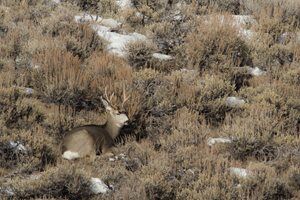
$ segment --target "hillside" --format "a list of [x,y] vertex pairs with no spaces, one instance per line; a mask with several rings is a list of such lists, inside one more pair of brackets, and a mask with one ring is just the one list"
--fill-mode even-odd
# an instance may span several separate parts
[[[300,199],[300,1],[294,0],[74,0],[0,0],[0,199],[149,199],[153,200],[192,199],[208,200],[247,199],[263,200]],[[106,120],[105,107],[100,99],[105,95],[111,97],[110,102],[115,109],[127,114],[129,121],[115,141],[116,156],[100,155],[93,161],[87,157],[70,161],[63,159],[60,144],[67,131],[78,126],[90,124],[104,124]],[[123,103],[125,93],[128,100]]]

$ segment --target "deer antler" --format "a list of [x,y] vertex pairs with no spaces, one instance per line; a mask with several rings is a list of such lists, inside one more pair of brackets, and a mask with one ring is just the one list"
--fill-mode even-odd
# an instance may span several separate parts
[[114,91],[110,96],[109,98],[107,92],[107,87],[106,85],[104,95],[106,100],[111,104],[112,100],[112,99],[114,96]]
[[101,100],[104,106],[107,110],[111,110],[112,108],[110,105],[113,97],[114,95],[114,93],[111,94],[109,98],[107,92],[107,87],[105,87],[104,96],[105,99],[102,98],[102,96],[101,96]]
[[126,101],[130,98],[130,94],[129,96],[126,96],[125,85],[124,83],[123,88],[123,97],[122,108],[124,108],[124,105]]

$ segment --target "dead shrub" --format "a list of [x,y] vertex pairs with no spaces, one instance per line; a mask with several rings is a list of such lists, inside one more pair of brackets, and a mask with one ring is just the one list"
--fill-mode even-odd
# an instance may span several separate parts
[[75,4],[81,8],[82,10],[87,11],[95,12],[98,11],[99,8],[98,5],[100,1],[101,0],[65,0],[68,2]]
[[197,68],[202,72],[205,70],[210,69],[221,70],[224,65],[234,66],[237,67],[247,65],[252,60],[249,56],[250,50],[244,41],[238,36],[238,32],[234,26],[227,25],[231,23],[226,23],[226,20],[231,20],[224,17],[222,24],[217,21],[217,17],[209,22],[201,22],[197,24],[197,29],[188,35],[185,45],[187,57],[189,64],[192,68]]
[[[8,130],[1,135],[1,139],[3,146],[1,149],[1,158],[5,161],[1,167],[8,168],[11,170],[17,170],[18,173],[31,173],[35,171],[44,171],[47,167],[55,165],[57,161],[58,152],[54,140],[45,133],[45,131],[38,126],[32,126],[30,131],[26,130],[20,130],[16,129]],[[14,130],[14,132],[11,131]]]
[[37,90],[38,94],[46,101],[61,104],[68,105],[74,108],[79,108],[84,106],[84,98],[88,98],[88,90],[90,82],[88,81],[90,77],[86,75],[80,65],[80,61],[69,53],[65,51],[58,49],[50,49],[47,51],[43,52],[36,56],[37,63],[42,66],[41,68],[33,71],[32,77],[34,89]]
[[150,183],[145,185],[145,190],[147,198],[148,199],[155,200],[153,199],[171,200],[176,199],[176,193],[171,189],[161,186],[163,185],[152,184]]
[[151,67],[152,54],[155,52],[155,46],[152,44],[147,43],[143,41],[136,41],[138,42],[133,42],[128,44],[126,47],[128,53],[127,55],[127,59],[130,65],[137,69],[146,68],[144,67],[148,68]]
[[227,148],[230,153],[234,159],[242,160],[244,161],[248,159],[249,157],[253,157],[259,160],[262,160],[267,161],[275,159],[278,153],[277,149],[276,144],[272,144],[268,141],[258,140],[254,139],[250,140],[249,138],[238,138],[228,145],[227,144]]
[[102,51],[105,47],[105,41],[97,35],[97,34],[88,24],[82,23],[76,23],[73,18],[74,17],[69,14],[60,15],[51,18],[44,22],[42,29],[44,34],[48,34],[54,37],[58,37],[64,43],[67,50],[71,52],[74,56],[78,56],[79,58],[83,60],[89,57],[93,52]]
[[169,72],[173,70],[181,68],[187,64],[187,59],[185,53],[184,43],[187,35],[191,30],[190,29],[194,20],[192,19],[177,20],[175,21],[168,18],[162,22],[153,23],[147,27],[151,35],[153,41],[156,45],[161,53],[169,55],[174,58],[170,61],[164,61],[164,63],[160,64],[156,67],[156,63],[153,64],[156,69],[160,69],[162,68]]
[[[134,25],[138,25],[140,24],[134,23],[131,22],[138,22],[141,24],[139,25],[146,26],[144,25],[149,24],[155,21],[159,21],[161,19],[159,19],[163,14],[165,10],[165,6],[167,5],[167,2],[159,0],[159,1],[152,0],[148,1],[143,0],[141,1],[133,0],[135,1],[132,1],[133,8],[131,12],[132,13],[130,16],[128,12],[127,16],[129,16],[126,21],[132,26],[134,27]],[[138,12],[139,14],[135,18],[132,14]]]
[[[275,84],[275,85],[268,87],[261,86],[256,88],[248,88],[242,89],[240,94],[251,102],[252,102],[253,106],[251,106],[247,113],[251,116],[251,112],[258,112],[260,117],[264,116],[263,120],[257,124],[261,124],[265,123],[265,128],[262,130],[268,130],[269,134],[274,135],[293,135],[298,132],[299,128],[299,115],[300,115],[298,106],[299,104],[296,97],[299,93],[295,87],[290,87],[286,85],[282,84]],[[262,108],[260,113],[254,108],[254,107],[255,105]],[[253,119],[257,120],[257,117],[253,116]]]
[[90,182],[86,172],[78,169],[74,166],[65,166],[63,167],[59,167],[55,169],[50,170],[46,173],[38,180],[28,180],[22,181],[18,180],[14,181],[11,185],[15,194],[15,198],[29,199],[36,198],[45,198],[43,197],[51,198],[55,198],[80,199],[91,198],[92,196],[90,189]]
[[276,14],[277,17],[281,19],[281,21],[294,27],[295,27],[299,26],[300,20],[299,16],[300,8],[300,3],[293,0],[243,0],[241,4],[243,5],[243,10],[248,14],[253,14],[257,16],[258,16],[262,13],[264,13],[268,12],[270,17],[272,14]]
[[284,68],[287,70],[281,71],[281,75],[280,79],[285,83],[288,84],[295,85],[299,86],[300,84],[300,69],[295,66],[291,66],[291,67]]
[[222,12],[229,12],[233,14],[240,14],[241,4],[239,0],[217,0],[213,1],[207,0],[200,0],[202,1],[197,0],[196,3],[197,1],[198,6],[203,7],[211,7],[216,9],[217,11]]
[[17,147],[23,145],[20,141],[16,142],[17,146],[15,148],[12,142],[11,144],[12,141],[6,141],[2,140],[0,143],[1,144],[0,151],[0,156],[2,161],[0,165],[1,168],[13,169],[16,167],[21,165],[22,164],[26,163],[30,155],[28,152],[22,151],[22,149]]
[[104,40],[99,37],[96,32],[89,27],[89,25],[85,24],[80,24],[75,32],[75,34],[65,38],[67,40],[66,45],[67,50],[73,53],[73,55],[77,56],[81,59],[85,59],[89,57],[93,52],[97,52],[101,51],[105,48],[105,44]]
[[[227,111],[230,111],[225,103],[224,98],[233,93],[234,89],[234,88],[230,83],[229,81],[225,81],[215,76],[206,76],[203,81],[203,86],[196,92],[196,96],[194,104],[194,109],[198,110],[200,114],[204,115],[207,122],[214,124],[219,124],[217,123],[222,122],[225,117]],[[181,98],[183,98],[183,97],[186,92],[183,92]],[[187,104],[188,107],[192,105]]]
[[267,200],[286,199],[290,199],[293,197],[291,192],[286,183],[279,179],[273,178],[274,179],[270,179],[265,183],[265,187],[263,187],[262,198],[263,200]]
[[3,110],[4,118],[6,119],[5,122],[6,127],[11,128],[16,128],[18,127],[24,129],[29,129],[32,125],[36,123],[37,124],[42,123],[45,117],[44,116],[43,112],[42,112],[33,105],[28,105],[28,102],[20,100],[21,101],[16,102],[16,104],[11,105],[7,108]]

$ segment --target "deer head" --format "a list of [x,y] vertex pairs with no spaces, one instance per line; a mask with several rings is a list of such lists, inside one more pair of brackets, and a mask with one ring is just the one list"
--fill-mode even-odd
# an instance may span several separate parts
[[[126,114],[122,113],[119,113],[119,111],[115,109],[111,106],[111,101],[114,95],[114,93],[111,94],[110,97],[108,97],[107,92],[107,88],[105,88],[105,94],[106,101],[105,99],[101,97],[101,100],[105,108],[108,115],[107,123],[112,123],[116,126],[120,128],[127,124],[128,120],[129,120]],[[125,89],[125,85],[123,88],[123,99],[122,106],[120,107],[124,108],[124,103],[130,98],[126,96]]]

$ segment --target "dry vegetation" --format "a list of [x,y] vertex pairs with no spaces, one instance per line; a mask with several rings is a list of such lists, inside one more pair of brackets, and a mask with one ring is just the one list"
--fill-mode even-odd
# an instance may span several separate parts
[[[60,4],[44,0],[0,0],[0,199],[172,199],[250,199],[271,200],[300,198],[300,4],[298,0],[173,0],[132,0],[133,7],[120,10],[114,0],[65,0]],[[117,152],[125,154],[126,158],[111,162],[101,156],[92,163],[84,159],[68,162],[61,158],[58,146],[65,131],[79,125],[104,123],[105,119],[103,106],[100,100],[106,86],[109,94],[116,93],[112,103],[121,110],[122,92],[124,86],[130,98],[124,107],[130,119],[130,125],[123,128],[121,136],[117,140]],[[128,56],[122,59],[106,52],[107,42],[96,34],[88,23],[76,23],[73,16],[83,11],[123,20],[123,28],[128,31],[134,30],[146,34],[152,40],[147,43],[135,42],[127,46]],[[257,33],[250,39],[243,38],[231,22],[233,14],[252,14],[258,23],[245,25]],[[107,195],[92,195],[88,189],[90,177],[100,177],[112,190]],[[230,167],[245,167],[253,173],[249,178],[241,178],[230,173]],[[228,96],[236,96],[247,100],[245,105],[238,107],[231,107],[225,102]],[[223,137],[232,138],[232,143],[207,146],[208,137]],[[246,66],[254,67],[258,66],[267,72],[264,76],[253,77],[247,73]],[[154,60],[152,54],[156,52],[172,55],[174,59],[166,62]],[[27,148],[26,152],[11,147],[10,141],[18,142]],[[225,16],[222,24],[218,18],[220,12]],[[14,192],[15,196],[8,196],[7,188]],[[179,14],[175,10],[180,10],[180,18],[173,19]],[[208,14],[212,20],[205,20]],[[28,88],[32,88],[33,92],[27,92]]]

